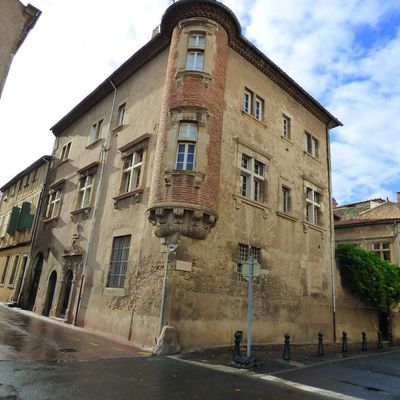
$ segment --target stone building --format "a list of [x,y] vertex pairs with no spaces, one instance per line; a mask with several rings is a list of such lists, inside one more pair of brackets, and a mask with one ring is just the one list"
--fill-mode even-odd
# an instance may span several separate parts
[[[48,205],[40,225],[40,237],[33,252],[33,270],[41,271],[34,311],[69,322],[110,333],[151,347],[166,323],[178,327],[182,347],[230,344],[235,330],[246,330],[247,302],[246,262],[250,255],[260,266],[254,285],[253,340],[257,342],[281,341],[284,333],[289,331],[296,342],[314,341],[317,331],[324,330],[327,340],[334,339],[336,309],[335,304],[332,214],[331,209],[329,130],[340,125],[339,121],[241,34],[241,27],[235,15],[223,4],[212,0],[180,0],[167,9],[151,40],[121,66],[52,128],[56,141],[49,183]],[[28,281],[26,298],[31,293]]]
[[41,11],[29,4],[26,6],[18,0],[1,0],[0,3],[0,64],[0,98],[2,93],[4,86],[13,58],[27,36],[29,32],[34,26],[40,16]]
[[3,194],[0,203],[0,301],[14,303],[18,302],[24,276],[30,261],[30,255],[31,245],[35,234],[38,221],[38,211],[41,207],[46,177],[51,158],[50,156],[43,156],[17,175],[0,189]]
[[[400,265],[400,236],[399,232],[400,216],[400,191],[397,194],[397,202],[391,202],[387,200],[379,199],[368,200],[356,203],[343,205],[334,209],[334,213],[339,217],[335,222],[335,235],[336,243],[343,243],[355,245],[376,253],[384,259],[392,263]],[[390,316],[385,313],[371,310],[371,324],[375,327],[375,331],[379,329],[383,334],[383,338],[387,340],[389,329],[398,337],[399,333],[398,312]]]

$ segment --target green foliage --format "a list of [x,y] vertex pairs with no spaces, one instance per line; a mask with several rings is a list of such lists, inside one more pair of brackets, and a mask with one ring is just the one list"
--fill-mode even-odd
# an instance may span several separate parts
[[365,302],[383,312],[389,312],[392,307],[400,302],[400,267],[384,260],[376,254],[353,245],[341,244],[336,247],[336,257],[339,263],[343,286],[359,297]]

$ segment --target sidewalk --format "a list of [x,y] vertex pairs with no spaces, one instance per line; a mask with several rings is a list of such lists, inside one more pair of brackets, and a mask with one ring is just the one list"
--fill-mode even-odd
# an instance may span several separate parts
[[[361,351],[361,343],[357,342],[351,342],[348,344],[349,350],[348,354],[344,358],[341,352],[342,343],[324,343],[325,355],[319,356],[317,353],[318,344],[296,345],[291,345],[291,360],[286,362],[283,358],[284,345],[275,344],[269,345],[258,345],[252,346],[251,356],[263,362],[262,366],[251,369],[257,373],[266,374],[272,374],[304,367],[355,358],[359,358],[389,352],[395,352],[400,351],[400,346],[397,344],[390,348],[387,342],[383,342],[383,349],[377,350],[377,342],[369,342],[367,351]],[[232,366],[233,346],[229,346],[181,353],[178,357],[185,360],[193,361],[216,365]],[[242,355],[246,355],[246,348],[242,346]]]

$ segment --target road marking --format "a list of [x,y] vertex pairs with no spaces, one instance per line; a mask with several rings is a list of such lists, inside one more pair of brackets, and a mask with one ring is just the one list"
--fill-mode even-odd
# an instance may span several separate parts
[[71,339],[77,341],[82,341],[78,338],[74,338],[76,337],[67,336]]
[[141,351],[137,352],[137,354],[146,356],[150,356],[153,354],[150,352],[144,352]]
[[118,351],[122,351],[120,352],[124,351],[124,349],[115,347],[113,347],[111,348]]
[[99,346],[99,343],[91,342],[89,342],[89,344],[95,346]]
[[362,400],[361,398],[350,396],[335,392],[310,386],[305,385],[290,381],[270,375],[265,374],[258,374],[252,371],[244,369],[239,369],[223,365],[207,364],[200,362],[192,361],[183,359],[178,356],[169,356],[169,357],[177,360],[183,362],[194,365],[219,371],[233,374],[244,375],[254,379],[260,379],[280,384],[281,385],[287,386],[295,389],[318,394],[325,397],[332,399],[341,400]]
[[313,393],[333,399],[342,400],[363,400],[360,398],[346,395],[328,390],[318,388],[290,381],[270,375],[266,375],[254,374],[260,379],[281,384],[287,386],[300,390]]

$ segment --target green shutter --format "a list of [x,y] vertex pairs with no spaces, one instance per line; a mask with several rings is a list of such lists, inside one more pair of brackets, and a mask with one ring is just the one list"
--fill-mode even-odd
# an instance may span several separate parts
[[20,215],[20,208],[18,207],[13,207],[10,218],[9,223],[7,229],[7,233],[11,235],[13,235],[17,229],[19,219]]
[[24,230],[29,229],[32,227],[34,216],[30,215],[31,203],[29,202],[24,202],[21,207],[21,211],[17,227],[17,230],[20,231]]

